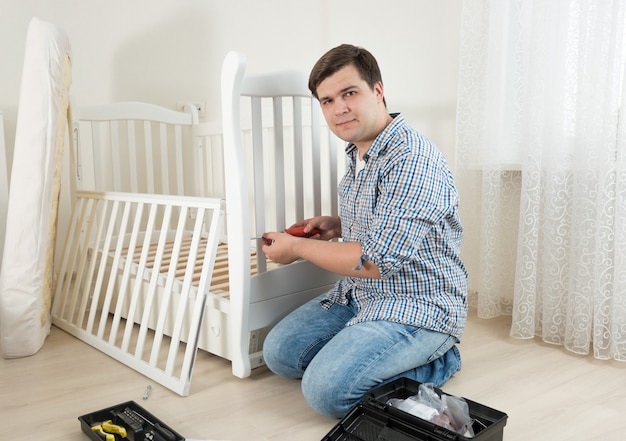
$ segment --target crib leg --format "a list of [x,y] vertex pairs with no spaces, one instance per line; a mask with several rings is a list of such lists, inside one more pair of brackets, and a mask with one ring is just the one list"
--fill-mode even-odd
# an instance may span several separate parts
[[[233,342],[239,340],[239,344],[237,348],[233,348],[232,355],[232,372],[234,376],[241,378],[246,378],[250,376],[251,372],[251,367],[249,349],[248,333],[247,332],[242,335],[240,339],[233,338]],[[241,334],[241,328],[239,328],[239,334]]]

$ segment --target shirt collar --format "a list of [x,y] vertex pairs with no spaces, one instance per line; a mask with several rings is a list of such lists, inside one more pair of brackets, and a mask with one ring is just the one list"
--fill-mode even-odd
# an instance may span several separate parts
[[[391,113],[392,121],[379,133],[370,147],[363,157],[366,162],[372,155],[378,155],[387,144],[387,140],[389,139],[399,126],[404,124],[404,116],[400,113]],[[349,142],[345,149],[346,154],[351,157],[356,157],[357,146]]]

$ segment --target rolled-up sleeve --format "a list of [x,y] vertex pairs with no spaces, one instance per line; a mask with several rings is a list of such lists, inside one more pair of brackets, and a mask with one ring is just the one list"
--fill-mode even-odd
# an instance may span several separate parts
[[371,225],[362,236],[363,254],[379,267],[381,277],[386,278],[400,270],[407,261],[417,255],[424,239],[433,226],[440,222],[449,206],[449,197],[446,197],[446,185],[436,164],[429,158],[410,153],[406,153],[389,164],[381,171],[374,195],[374,200],[370,200],[372,217]]

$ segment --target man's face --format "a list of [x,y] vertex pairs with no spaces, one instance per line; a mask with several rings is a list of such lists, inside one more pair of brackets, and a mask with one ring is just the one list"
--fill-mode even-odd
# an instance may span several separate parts
[[352,65],[347,65],[321,82],[317,88],[317,93],[324,116],[331,130],[342,140],[353,143],[360,149],[366,150],[384,127],[387,114],[383,101],[383,87],[381,83],[377,83],[372,91],[369,86],[360,76],[356,68]]

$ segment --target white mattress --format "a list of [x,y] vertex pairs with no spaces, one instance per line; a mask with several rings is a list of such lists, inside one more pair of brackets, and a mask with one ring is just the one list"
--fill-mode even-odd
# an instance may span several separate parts
[[32,355],[40,349],[50,329],[50,307],[53,284],[54,249],[56,240],[56,224],[61,174],[62,155],[66,132],[71,72],[69,39],[58,26],[32,17],[28,27],[20,91],[20,95],[7,214],[5,244],[0,275],[0,347],[4,358],[11,358]]
[[4,121],[2,112],[0,109],[0,266],[1,264],[1,255],[3,250],[7,211],[8,197],[8,184],[9,186],[6,159],[6,154],[4,130]]

